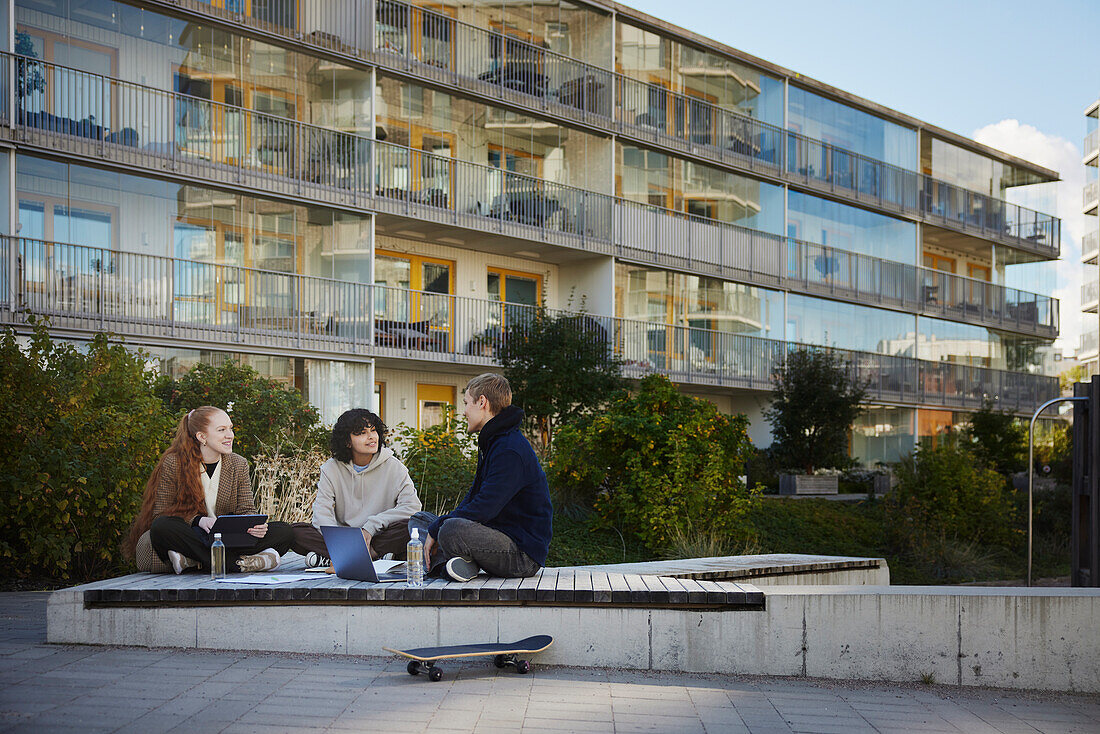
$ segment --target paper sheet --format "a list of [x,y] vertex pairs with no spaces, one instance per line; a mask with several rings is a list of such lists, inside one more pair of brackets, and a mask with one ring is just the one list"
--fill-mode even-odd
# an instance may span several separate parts
[[255,585],[275,585],[300,581],[313,580],[317,580],[317,577],[309,574],[239,574],[217,579],[214,581],[225,583],[237,583]]

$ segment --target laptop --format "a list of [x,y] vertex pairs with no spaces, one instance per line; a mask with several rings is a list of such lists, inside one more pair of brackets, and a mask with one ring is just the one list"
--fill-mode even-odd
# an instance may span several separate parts
[[357,527],[333,526],[322,526],[321,531],[336,575],[341,578],[375,583],[405,581],[407,576],[403,573],[377,573],[361,529]]

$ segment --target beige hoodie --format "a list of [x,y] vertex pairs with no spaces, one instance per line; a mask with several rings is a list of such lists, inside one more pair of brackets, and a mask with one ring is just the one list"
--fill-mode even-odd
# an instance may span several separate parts
[[319,529],[323,526],[340,526],[361,527],[373,535],[394,522],[407,519],[422,508],[413,483],[407,469],[389,447],[382,447],[366,469],[357,473],[349,462],[341,462],[332,457],[322,466],[318,483],[316,499],[313,506],[313,525]]

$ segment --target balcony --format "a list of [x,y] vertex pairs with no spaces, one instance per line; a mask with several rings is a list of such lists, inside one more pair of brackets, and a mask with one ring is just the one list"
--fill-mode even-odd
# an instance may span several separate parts
[[1091,181],[1084,186],[1083,191],[1083,213],[1087,215],[1093,215],[1097,214],[1098,208],[1098,197],[1100,197],[1100,181]]
[[[458,160],[279,117],[17,57],[15,62],[24,76],[39,74],[46,81],[41,95],[20,100],[12,127],[3,126],[0,136],[14,129],[15,141],[54,154],[59,152],[183,179],[204,181],[265,196],[275,194],[315,203],[354,208],[543,243],[753,283],[917,312],[1046,337],[1058,335],[1058,304],[1053,298],[804,242]],[[81,99],[104,100],[98,116],[86,107],[67,115],[64,104],[51,113],[40,109],[57,79],[87,92]]]
[[[529,307],[484,300],[35,240],[5,237],[0,242],[5,291],[15,297],[0,313],[0,320],[21,325],[26,315],[49,316],[51,327],[84,334],[105,330],[135,338],[170,339],[177,343],[238,349],[262,348],[339,357],[370,355],[470,365],[492,365],[504,340],[523,327]],[[711,330],[582,314],[575,315],[584,330],[616,351],[632,378],[655,371],[687,384],[769,390],[772,365],[796,344]],[[1057,393],[1057,380],[1043,376],[861,352],[843,351],[859,379],[868,383],[869,400],[978,409],[987,396],[997,396],[1002,408],[1026,412]],[[11,262],[18,263],[14,279],[6,269]]]
[[1089,132],[1085,137],[1083,144],[1083,163],[1086,165],[1094,165],[1100,153],[1100,129]]
[[231,12],[202,0],[159,0],[149,3],[216,17],[363,62],[459,88],[464,91],[569,121],[616,132],[639,143],[657,145],[680,154],[791,180],[816,191],[922,218],[934,224],[1017,248],[1044,259],[1058,258],[1061,220],[813,140],[687,95],[579,61],[509,35],[463,23],[446,14],[395,0],[376,0],[373,20],[357,3],[333,1],[324,7],[303,1],[295,14],[275,1],[249,15]]
[[1082,263],[1087,264],[1095,265],[1100,254],[1100,232],[1093,231],[1085,234],[1082,238],[1082,255],[1081,259]]
[[1098,310],[1098,301],[1100,301],[1100,283],[1095,279],[1096,275],[1095,271],[1091,271],[1093,279],[1082,284],[1080,293],[1081,307],[1081,311],[1087,313],[1096,313]]

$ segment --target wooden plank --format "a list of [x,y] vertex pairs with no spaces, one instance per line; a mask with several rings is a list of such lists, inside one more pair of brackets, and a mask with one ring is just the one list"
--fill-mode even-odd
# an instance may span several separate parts
[[377,584],[366,582],[359,582],[348,587],[348,600],[360,602],[380,602],[385,600],[385,590],[382,584]]
[[652,575],[642,575],[640,578],[647,588],[648,594],[648,603],[653,604],[663,604],[668,602],[668,593],[660,577]]
[[592,572],[587,570],[578,569],[573,572],[574,596],[574,601],[580,603],[591,603],[593,599]]
[[707,597],[707,603],[712,604],[739,603],[728,601],[730,597],[727,593],[727,589],[724,589],[722,583],[708,580],[698,580],[697,583],[706,591]]
[[642,605],[650,603],[650,594],[642,576],[638,574],[624,574],[623,577],[630,591],[629,603]]
[[612,602],[612,591],[608,574],[602,571],[591,571],[591,579],[593,596],[592,601],[599,604],[604,604]]
[[532,601],[536,599],[537,587],[541,577],[541,571],[534,576],[521,579],[517,589],[517,599],[521,601]]
[[463,584],[445,579],[446,583],[441,586],[441,601],[448,602],[460,601]]
[[568,573],[559,573],[555,579],[556,583],[554,592],[555,596],[554,600],[560,603],[573,603],[575,596],[575,587],[576,579],[574,573],[570,572]]
[[687,604],[688,600],[688,596],[687,591],[679,579],[671,577],[657,577],[666,589],[668,603],[673,604]]
[[500,601],[514,601],[518,599],[518,588],[522,579],[514,578],[510,578],[504,580],[500,586],[498,592]]
[[500,588],[505,579],[498,577],[488,577],[479,590],[478,601],[485,602],[494,602],[499,600]]
[[630,588],[622,574],[614,573],[608,573],[608,580],[611,590],[611,602],[621,604],[630,602],[631,596]]
[[540,602],[550,602],[559,601],[556,592],[556,588],[559,574],[542,572],[538,574],[538,580],[535,599]]
[[436,577],[434,578],[426,578],[421,597],[425,601],[440,601],[442,587],[449,582],[445,579]]
[[687,593],[687,604],[703,604],[707,603],[707,590],[700,585],[701,582],[693,579],[679,578],[679,582],[683,585]]

